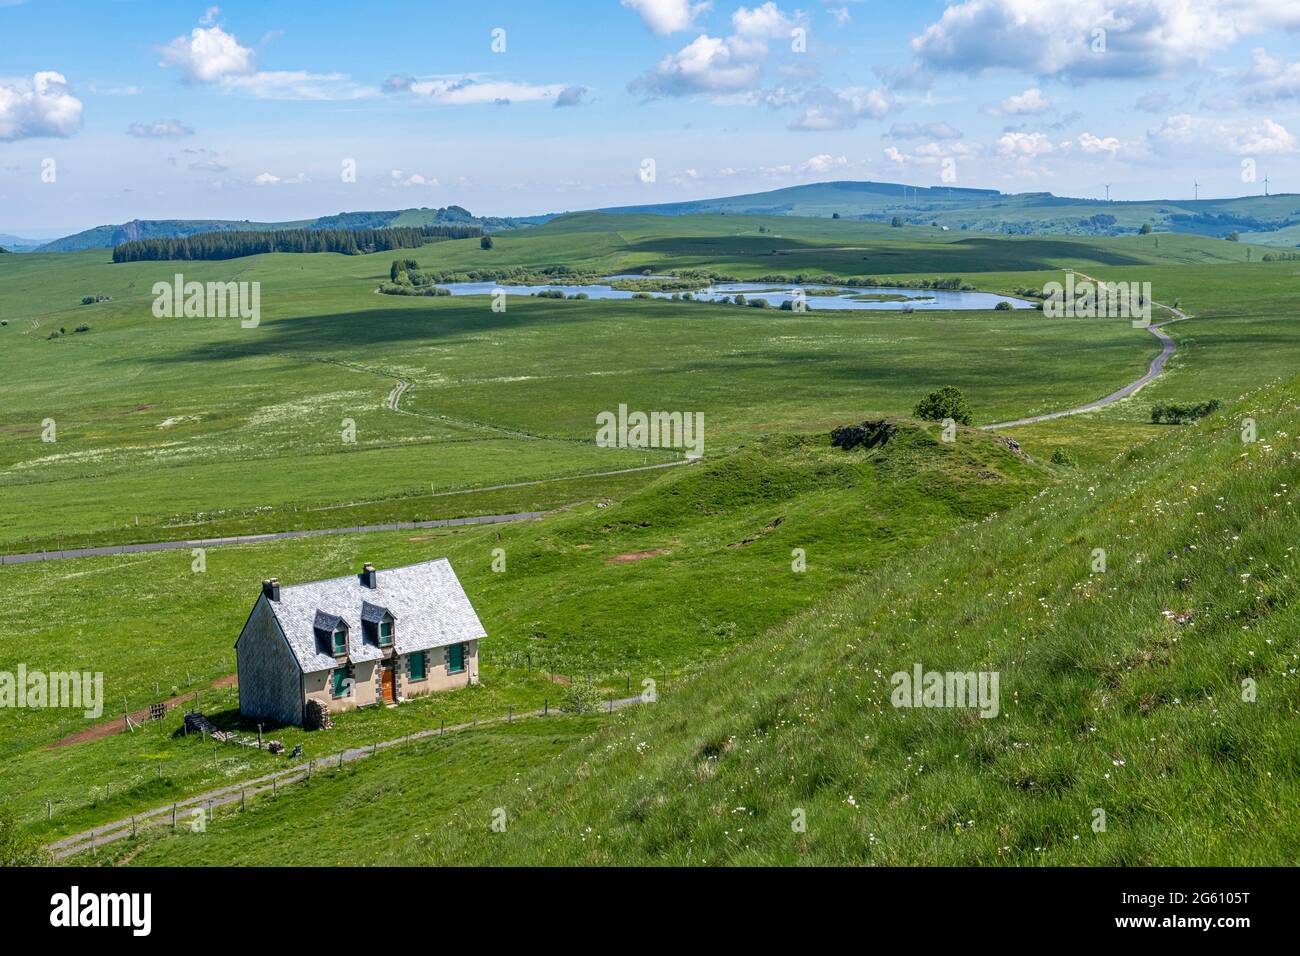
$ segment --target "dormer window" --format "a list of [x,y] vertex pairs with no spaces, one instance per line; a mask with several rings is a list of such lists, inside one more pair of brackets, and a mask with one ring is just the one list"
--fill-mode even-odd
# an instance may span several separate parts
[[342,655],[347,653],[347,631],[345,627],[341,625],[332,633],[332,639],[333,653],[336,655]]
[[378,642],[381,647],[391,646],[393,638],[393,624],[390,620],[380,622],[378,626]]
[[386,608],[369,602],[363,602],[361,615],[364,640],[380,648],[392,647],[394,642],[395,624],[395,618]]

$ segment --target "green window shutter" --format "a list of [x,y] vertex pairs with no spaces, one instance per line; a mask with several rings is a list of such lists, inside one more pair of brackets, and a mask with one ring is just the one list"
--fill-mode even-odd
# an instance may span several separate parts
[[448,646],[448,671],[451,673],[457,673],[464,670],[464,644],[456,644]]
[[340,629],[334,632],[333,637],[334,652],[337,654],[346,653],[346,632]]
[[379,644],[386,645],[391,643],[392,635],[392,624],[387,622],[379,624]]
[[410,679],[414,681],[423,680],[425,677],[425,656],[423,652],[418,652],[409,656],[409,667]]
[[341,668],[333,671],[332,678],[332,692],[334,697],[341,697],[346,695],[346,670]]

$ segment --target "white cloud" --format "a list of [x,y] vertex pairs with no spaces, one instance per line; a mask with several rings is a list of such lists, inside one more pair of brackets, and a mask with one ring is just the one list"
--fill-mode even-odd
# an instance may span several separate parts
[[743,92],[755,93],[768,55],[770,41],[789,36],[795,22],[770,1],[759,6],[738,8],[731,17],[733,33],[724,38],[703,34],[675,53],[664,56],[653,70],[629,84],[629,90],[653,95],[682,96],[697,94],[732,95]]
[[651,73],[633,83],[633,88],[666,95],[687,95],[697,93],[721,93],[745,90],[756,85],[761,75],[761,63],[752,57],[752,50],[733,46],[728,40],[701,35],[676,53],[665,56]]
[[281,182],[281,178],[270,173],[264,172],[255,177],[254,182],[258,185],[275,185]]
[[849,162],[846,156],[833,156],[829,154],[820,154],[809,158],[800,167],[800,171],[820,174],[829,172],[834,169],[848,166]]
[[[965,0],[947,7],[941,17],[911,42],[915,53],[930,68],[973,73],[992,68],[1005,68],[1043,75],[1065,75],[1075,78],[1154,75],[1202,62],[1209,53],[1229,47],[1243,36],[1272,29],[1300,27],[1300,5],[1274,0],[1070,0]],[[1098,51],[1095,30],[1104,30],[1105,52]]]
[[1188,114],[1178,114],[1166,118],[1160,126],[1147,132],[1148,139],[1159,151],[1182,154],[1190,148],[1202,150],[1219,149],[1240,156],[1288,154],[1297,152],[1297,138],[1282,125],[1269,118],[1233,122],[1212,120]]
[[260,99],[302,101],[307,100],[326,101],[349,100],[378,95],[376,90],[358,85],[345,73],[318,74],[302,71],[260,71],[246,75],[226,75],[220,79],[222,90],[246,93]]
[[1033,159],[1052,151],[1053,147],[1047,136],[1041,133],[1006,132],[1000,136],[995,145],[998,153],[1004,157],[1016,159]]
[[879,119],[888,113],[892,105],[885,91],[881,88],[852,87],[832,91],[821,89],[809,92],[803,99],[805,108],[802,116],[791,124],[791,129],[805,131],[818,131],[847,129],[855,127],[860,119]]
[[692,3],[687,0],[621,0],[621,6],[638,12],[648,28],[657,34],[664,35],[689,29],[698,15],[708,10],[711,6],[710,2]]
[[37,137],[68,137],[81,127],[83,103],[70,93],[65,75],[52,71],[36,72],[31,79],[0,80],[0,142]]
[[1083,131],[1078,138],[1079,148],[1084,152],[1090,154],[1108,153],[1112,156],[1116,156],[1120,148],[1120,141],[1114,137],[1099,137]]
[[393,185],[404,187],[435,187],[440,184],[435,177],[426,177],[421,174],[415,173],[406,176],[402,170],[394,169],[389,172]]
[[139,138],[160,138],[188,136],[193,134],[193,130],[183,125],[180,121],[173,119],[171,120],[156,120],[150,123],[143,123],[137,122],[130,124],[127,131],[129,135]]
[[1300,62],[1286,63],[1269,55],[1263,48],[1256,48],[1252,54],[1252,65],[1240,80],[1247,89],[1247,97],[1253,102],[1267,102],[1282,99],[1300,98]]
[[837,26],[842,27],[847,25],[851,20],[851,14],[847,7],[838,7],[834,8],[829,8],[827,12],[833,17]]
[[405,87],[412,94],[445,105],[466,105],[557,100],[569,87],[564,84],[548,84],[540,85],[488,79],[475,74],[410,80]]
[[195,28],[188,37],[177,37],[162,49],[162,67],[175,66],[182,70],[188,82],[208,84],[227,77],[249,75],[255,71],[254,51],[239,44],[238,40],[218,26]]
[[1019,115],[1026,115],[1044,112],[1052,108],[1052,101],[1041,92],[1037,87],[1028,89],[1021,93],[1010,96],[1001,102],[995,111],[1002,114]]

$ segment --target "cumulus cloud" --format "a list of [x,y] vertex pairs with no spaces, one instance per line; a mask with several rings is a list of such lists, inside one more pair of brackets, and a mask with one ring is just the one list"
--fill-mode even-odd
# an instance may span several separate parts
[[804,113],[790,125],[791,130],[808,131],[819,131],[849,129],[855,127],[860,119],[880,119],[888,113],[892,105],[886,92],[880,88],[851,87],[837,90],[818,89],[809,92],[802,99]]
[[1120,148],[1120,141],[1114,137],[1099,137],[1083,131],[1078,138],[1078,145],[1083,152],[1089,154],[1096,154],[1107,153],[1113,156],[1117,154]]
[[275,185],[282,182],[281,178],[268,172],[264,172],[255,177],[254,182],[258,185]]
[[194,131],[182,124],[179,120],[173,119],[169,120],[156,120],[150,123],[137,122],[130,124],[127,131],[129,135],[139,138],[159,138],[180,137],[192,135]]
[[621,0],[621,6],[638,12],[646,26],[657,34],[664,35],[690,29],[698,15],[710,9],[711,2],[692,3],[687,0]]
[[161,49],[161,65],[165,67],[175,66],[181,70],[187,82],[202,84],[216,83],[226,77],[249,75],[256,71],[254,51],[241,45],[235,37],[216,25],[196,27],[188,37],[177,37]]
[[1182,153],[1190,148],[1204,150],[1216,148],[1240,156],[1289,154],[1297,151],[1297,138],[1283,126],[1272,119],[1248,120],[1234,122],[1213,120],[1188,114],[1178,114],[1166,118],[1159,127],[1147,131],[1148,140],[1159,152]]
[[433,177],[426,177],[420,173],[405,174],[402,170],[394,169],[389,172],[392,185],[403,187],[434,187],[439,185],[439,181]]
[[1006,68],[1044,75],[1060,75],[1078,79],[1111,76],[1147,76],[1202,62],[1209,53],[1229,47],[1244,35],[1273,29],[1300,27],[1300,5],[1269,0],[1070,0],[965,0],[947,7],[941,17],[911,42],[915,53],[931,69],[974,73],[993,68]]
[[768,57],[770,40],[789,36],[795,22],[778,8],[773,1],[752,8],[740,7],[731,16],[732,32],[727,38],[702,34],[685,47],[662,58],[654,69],[629,84],[630,91],[653,96],[683,96],[697,94],[731,95],[754,91],[759,84],[764,64]]
[[849,166],[848,158],[842,155],[836,157],[829,154],[819,154],[810,158],[799,166],[800,172],[823,174],[838,168]]
[[1039,132],[1007,132],[1002,134],[996,142],[995,147],[999,155],[1011,159],[1024,160],[1033,159],[1051,152],[1053,147],[1047,136]]
[[0,142],[39,137],[69,137],[81,127],[83,103],[70,93],[65,75],[51,71],[42,71],[34,74],[31,80],[0,80]]
[[281,71],[258,71],[253,50],[242,45],[235,36],[213,22],[220,11],[214,7],[207,10],[199,25],[187,36],[177,37],[161,49],[161,66],[179,68],[186,83],[219,86],[225,91],[244,93],[261,99],[330,101],[356,99],[374,95],[376,90],[356,84],[346,73],[314,73],[299,70]]
[[995,108],[995,112],[1006,115],[1030,115],[1045,112],[1052,108],[1052,101],[1042,93],[1040,89],[1036,87],[1028,89],[1021,93],[1013,95],[1005,99]]
[[570,107],[582,105],[589,92],[588,88],[584,86],[567,86],[555,97],[554,108]]
[[1253,50],[1251,66],[1240,80],[1246,88],[1247,98],[1252,102],[1267,102],[1284,99],[1300,98],[1300,62],[1286,63],[1270,55],[1262,47]]

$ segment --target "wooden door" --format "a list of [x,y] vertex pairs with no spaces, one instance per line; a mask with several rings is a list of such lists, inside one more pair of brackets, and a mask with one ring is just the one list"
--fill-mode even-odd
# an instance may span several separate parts
[[381,671],[382,699],[386,703],[391,703],[395,701],[395,689],[394,670],[392,666],[382,666]]

